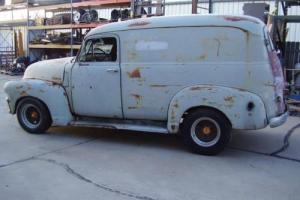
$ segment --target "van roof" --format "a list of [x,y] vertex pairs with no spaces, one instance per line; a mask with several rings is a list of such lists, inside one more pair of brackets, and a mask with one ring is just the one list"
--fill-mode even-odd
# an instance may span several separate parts
[[214,15],[210,14],[208,15],[195,15],[173,16],[154,17],[146,18],[142,18],[130,20],[119,22],[111,23],[100,26],[90,31],[87,36],[100,33],[114,32],[121,31],[138,29],[161,28],[175,27],[208,26],[225,26],[237,28],[250,32],[254,34],[261,35],[264,24],[262,21],[256,18],[244,15]]

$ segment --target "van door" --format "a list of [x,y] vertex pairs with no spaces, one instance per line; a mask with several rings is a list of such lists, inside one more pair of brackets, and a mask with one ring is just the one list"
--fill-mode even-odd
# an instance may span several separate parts
[[73,112],[78,115],[82,116],[105,117],[123,118],[121,100],[120,77],[120,65],[118,55],[119,40],[116,36],[108,35],[98,35],[86,39],[74,65],[72,69],[71,79],[72,87],[72,100]]

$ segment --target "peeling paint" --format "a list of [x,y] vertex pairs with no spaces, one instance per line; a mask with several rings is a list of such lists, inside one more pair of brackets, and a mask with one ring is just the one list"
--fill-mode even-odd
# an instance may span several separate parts
[[169,46],[169,44],[167,42],[163,41],[149,41],[141,40],[143,41],[138,41],[135,46],[135,49],[138,51],[150,51],[167,50]]

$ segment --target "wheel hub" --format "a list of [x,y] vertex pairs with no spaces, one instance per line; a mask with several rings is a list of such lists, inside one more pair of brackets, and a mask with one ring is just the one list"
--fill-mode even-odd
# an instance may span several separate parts
[[22,109],[21,114],[22,120],[25,125],[30,128],[34,128],[38,127],[41,122],[41,115],[39,110],[36,106],[31,104],[26,104]]
[[202,131],[205,135],[209,135],[211,132],[211,131],[210,127],[206,126],[205,126]]
[[217,122],[214,120],[210,118],[206,117],[203,117],[198,119],[192,124],[191,131],[191,135],[193,139],[197,144],[201,146],[208,147],[213,145],[217,143],[220,137],[221,133],[220,128]]

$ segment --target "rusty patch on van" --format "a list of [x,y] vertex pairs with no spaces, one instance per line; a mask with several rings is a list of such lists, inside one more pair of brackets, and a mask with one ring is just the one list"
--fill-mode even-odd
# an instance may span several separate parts
[[266,83],[263,85],[274,88],[277,86],[274,84],[270,83]]
[[230,107],[233,106],[234,102],[234,97],[232,96],[228,96],[224,97],[225,104]]
[[179,108],[178,100],[176,100],[173,106],[173,107],[177,109],[178,108]]
[[129,106],[128,109],[130,110],[134,109],[138,109],[140,107],[134,106]]
[[150,86],[150,87],[159,88],[163,88],[167,87],[167,85],[153,84],[151,85]]
[[215,38],[214,40],[216,41],[218,46],[217,49],[217,56],[219,56],[221,43],[219,39]]
[[243,21],[247,21],[252,22],[258,24],[259,24],[259,22],[255,20],[239,16],[223,16],[224,19],[230,21],[236,22]]
[[[143,97],[141,95],[137,94],[132,94],[130,95],[134,97],[136,101],[136,105],[131,107],[131,109],[136,109],[141,107],[142,105],[142,99]],[[128,109],[130,109],[129,106]]]
[[193,86],[195,87],[191,87],[190,90],[192,91],[206,89],[210,91],[212,90],[212,87],[208,86]]
[[208,55],[204,54],[198,57],[198,59],[199,61],[204,60],[208,59],[207,58],[207,56]]
[[128,76],[131,78],[141,78],[141,75],[140,70],[141,69],[137,68],[131,72],[127,72]]
[[61,78],[53,76],[52,79],[55,83],[61,83],[62,82]]
[[238,88],[239,91],[243,92],[247,92],[247,90],[246,89]]
[[171,114],[171,121],[174,122],[175,122],[176,118],[176,113],[174,109],[172,109]]
[[28,95],[26,91],[22,91],[20,94],[21,97],[28,96]]
[[134,27],[145,26],[149,24],[150,24],[150,22],[142,21],[140,22],[136,22],[128,25],[128,27]]
[[140,100],[142,99],[142,96],[137,94],[131,94],[131,97],[132,95],[135,99]]
[[184,60],[182,56],[178,55],[176,57],[176,62],[179,63],[184,62]]
[[22,89],[24,87],[21,85],[19,86],[17,86],[16,89]]
[[128,59],[131,60],[135,60],[137,57],[137,53],[132,51],[127,51]]

